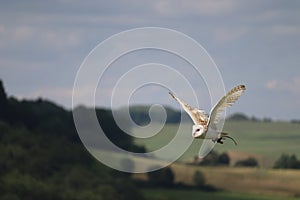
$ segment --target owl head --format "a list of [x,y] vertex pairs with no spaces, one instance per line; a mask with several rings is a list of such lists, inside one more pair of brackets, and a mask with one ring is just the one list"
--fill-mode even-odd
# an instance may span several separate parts
[[193,125],[192,130],[192,135],[195,139],[196,138],[203,136],[203,135],[205,131],[204,127],[201,125]]

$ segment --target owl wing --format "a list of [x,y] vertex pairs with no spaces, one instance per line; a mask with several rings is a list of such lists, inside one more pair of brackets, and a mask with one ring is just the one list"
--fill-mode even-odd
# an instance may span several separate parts
[[208,119],[208,115],[202,110],[195,108],[193,108],[183,101],[181,100],[177,97],[171,92],[168,93],[182,106],[182,107],[187,113],[190,117],[194,123],[194,124],[207,125]]
[[213,124],[217,124],[219,120],[221,115],[225,110],[225,108],[232,106],[234,102],[236,102],[246,89],[245,85],[239,85],[230,90],[214,107],[211,111],[210,114],[210,116],[208,122],[208,126]]

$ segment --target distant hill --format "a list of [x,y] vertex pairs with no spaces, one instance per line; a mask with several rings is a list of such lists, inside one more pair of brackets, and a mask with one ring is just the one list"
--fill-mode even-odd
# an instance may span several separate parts
[[[189,116],[184,111],[182,112],[179,110],[174,109],[168,106],[163,106],[163,108],[159,106],[143,105],[133,105],[129,107],[129,110],[130,116],[135,123],[139,125],[143,125],[147,124],[151,122],[150,115],[152,118],[153,122],[161,122],[164,115],[166,115],[166,119],[165,123],[170,124],[175,124],[181,122],[191,122],[191,120]],[[125,112],[127,108],[122,107],[117,111],[120,113]]]
[[[29,200],[35,200],[42,199],[46,200],[93,199],[119,199],[123,200],[136,199],[144,199],[144,198],[129,175],[111,169],[103,165],[90,156],[82,144],[76,132],[71,111],[65,109],[52,102],[43,99],[31,100],[18,100],[12,97],[7,97],[2,81],[0,81],[0,150],[1,154],[0,159],[0,199]],[[133,144],[133,139],[120,130],[115,124],[110,111],[102,109],[97,109],[97,113],[100,123],[107,130],[107,136],[116,144],[125,149],[136,151],[145,151],[143,148]]]
[[[224,145],[216,144],[214,150],[220,153],[227,152],[230,154],[232,165],[234,165],[236,161],[246,159],[249,157],[255,157],[259,162],[260,166],[269,168],[273,167],[275,161],[283,154],[294,154],[300,159],[300,148],[299,146],[300,136],[299,132],[300,128],[300,123],[282,122],[249,121],[227,120],[224,125],[223,130],[228,133],[237,141],[238,145],[236,146],[229,140],[225,140]],[[144,139],[136,138],[135,140],[137,144],[144,145],[149,152],[151,152],[163,147],[169,143],[175,136],[178,130],[178,124],[167,124],[161,131],[152,137]],[[178,161],[191,162],[198,153],[203,140],[194,140],[192,144],[184,153]],[[191,135],[191,123],[183,123],[182,126],[187,133],[182,135],[182,140]],[[131,130],[137,135],[140,133],[138,128]]]
[[[156,106],[152,107],[152,110],[150,105],[133,105],[129,107],[129,109],[130,115],[132,119],[136,124],[140,125],[144,125],[150,123],[150,115],[151,115],[153,122],[161,122],[162,115],[164,114],[164,111],[162,111],[162,108]],[[182,110],[178,110],[167,106],[163,106],[166,115],[166,119],[165,123],[170,124],[175,124],[181,122],[192,122],[192,121],[189,116],[186,112]],[[247,121],[260,122],[258,121],[267,122],[272,122],[272,118],[265,118],[261,119],[254,117],[255,116],[250,117],[243,113],[239,112],[227,116],[226,120],[237,121]],[[126,108],[122,108],[117,111],[120,112],[124,112]],[[299,123],[299,121],[295,120],[291,121],[294,123]]]

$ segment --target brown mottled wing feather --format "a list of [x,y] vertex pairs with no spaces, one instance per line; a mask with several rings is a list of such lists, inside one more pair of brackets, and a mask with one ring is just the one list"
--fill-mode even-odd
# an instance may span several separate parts
[[202,110],[196,109],[198,108],[193,108],[177,97],[171,92],[168,93],[178,102],[191,118],[193,120],[194,124],[207,125],[208,121],[208,117],[206,113]]
[[232,106],[234,102],[236,102],[246,89],[247,88],[243,85],[239,85],[230,90],[219,102],[215,105],[210,114],[209,121],[208,123],[211,124],[211,123],[216,124],[218,123],[219,118],[221,115],[225,110],[225,108]]

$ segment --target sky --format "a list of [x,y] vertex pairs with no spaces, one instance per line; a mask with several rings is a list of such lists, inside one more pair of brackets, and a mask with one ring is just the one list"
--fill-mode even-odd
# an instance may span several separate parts
[[[69,109],[72,105],[72,92],[76,74],[87,55],[100,43],[112,36],[121,32],[135,28],[150,27],[161,27],[175,30],[187,35],[192,38],[204,47],[217,66],[227,91],[238,84],[245,84],[248,90],[235,105],[229,109],[229,113],[242,112],[250,116],[280,120],[300,119],[300,2],[295,0],[280,0],[252,1],[238,0],[216,1],[192,0],[186,1],[172,0],[160,0],[142,1],[138,0],[116,1],[101,1],[57,0],[49,1],[30,0],[26,1],[0,1],[0,77],[3,81],[8,94],[20,99],[34,99],[39,97],[53,101]],[[179,71],[188,79],[195,90],[202,108],[209,111],[215,102],[211,102],[205,83],[202,79],[195,75],[191,67],[179,58],[166,52],[156,50],[141,50],[127,55],[114,62],[102,79],[96,102],[97,106],[109,107],[111,92],[122,75],[137,65],[152,63],[161,63]],[[135,90],[128,101],[133,104],[163,104],[179,109],[178,105],[166,93],[167,89],[157,85],[146,85]],[[184,100],[193,106],[192,95],[180,88],[180,82],[171,82]],[[164,79],[167,73],[158,73],[154,74],[141,74],[141,78],[149,76]],[[82,97],[88,92],[90,88],[82,88]]]

